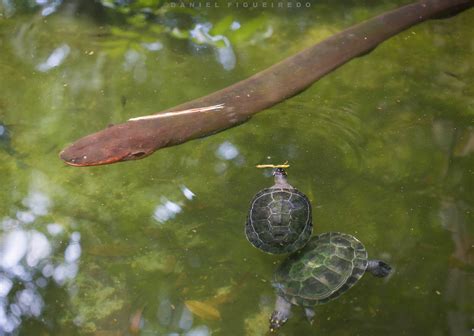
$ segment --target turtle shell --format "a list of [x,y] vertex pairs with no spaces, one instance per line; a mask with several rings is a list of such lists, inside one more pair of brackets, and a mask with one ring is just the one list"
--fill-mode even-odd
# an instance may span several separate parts
[[277,188],[273,187],[264,189],[257,193],[254,197],[251,202],[245,230],[246,236],[250,243],[256,247],[268,253],[276,254],[291,253],[301,248],[307,243],[311,236],[312,232],[312,223],[311,206],[307,197],[295,188]]
[[304,248],[288,258],[281,264],[274,274],[273,279],[273,284],[278,294],[293,304],[309,307],[317,304],[321,304],[336,298],[354,285],[362,276],[365,272],[367,267],[367,251],[361,242],[356,238],[348,234],[333,232],[328,232],[312,238]]

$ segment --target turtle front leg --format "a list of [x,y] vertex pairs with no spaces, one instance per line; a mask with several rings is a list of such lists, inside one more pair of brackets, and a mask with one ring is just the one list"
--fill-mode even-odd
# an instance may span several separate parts
[[384,262],[380,260],[368,260],[367,269],[371,274],[377,277],[385,277],[389,275],[391,271],[391,266]]
[[292,304],[287,301],[282,297],[278,295],[276,301],[275,305],[275,309],[271,316],[270,321],[270,332],[274,332],[286,323],[290,316]]
[[304,307],[304,311],[307,318],[310,324],[312,325],[314,321],[315,311],[313,309],[309,308],[306,307],[305,309]]

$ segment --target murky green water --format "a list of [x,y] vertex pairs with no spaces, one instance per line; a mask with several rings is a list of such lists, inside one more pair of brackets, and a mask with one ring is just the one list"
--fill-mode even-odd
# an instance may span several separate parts
[[[338,230],[355,235],[365,243],[370,256],[384,258],[396,269],[385,281],[368,276],[338,300],[317,308],[315,324],[310,326],[298,308],[280,335],[471,335],[474,327],[473,238],[474,179],[473,62],[474,10],[467,11],[453,18],[423,23],[385,42],[373,52],[350,62],[297,96],[257,116],[245,124],[213,136],[162,150],[144,160],[94,168],[68,168],[58,158],[58,151],[80,137],[135,116],[151,114],[232,84],[350,25],[399,5],[396,1],[337,4],[326,0],[307,9],[277,10],[229,8],[171,11],[157,24],[121,21],[70,1],[48,16],[41,16],[41,8],[30,11],[13,10],[12,1],[2,1],[0,23],[0,334],[43,335],[130,335],[171,335],[264,335],[274,299],[270,278],[281,258],[264,254],[247,243],[243,231],[249,199],[260,189],[273,183],[267,174],[254,168],[257,163],[291,161],[290,182],[310,197],[314,210],[315,233]],[[200,311],[190,312],[194,300],[204,304]],[[206,25],[196,30],[197,23],[214,25],[206,36]],[[186,35],[192,30],[203,39]],[[220,34],[228,39],[210,40]]]

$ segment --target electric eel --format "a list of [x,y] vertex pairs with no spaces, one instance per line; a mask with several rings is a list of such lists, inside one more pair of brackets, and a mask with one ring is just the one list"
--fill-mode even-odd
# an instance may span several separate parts
[[457,13],[473,6],[474,0],[423,0],[385,13],[351,27],[328,38],[244,80],[216,92],[166,110],[154,115],[134,118],[79,139],[60,153],[60,158],[71,166],[94,166],[144,158],[161,148],[177,145],[190,140],[210,135],[245,122],[253,115],[301,92],[322,77],[353,58],[366,54],[383,41],[416,24],[432,18],[437,18],[443,15]]

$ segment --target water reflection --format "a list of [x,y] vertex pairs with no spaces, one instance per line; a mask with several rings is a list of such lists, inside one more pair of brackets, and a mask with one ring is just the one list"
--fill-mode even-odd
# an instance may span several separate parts
[[23,2],[19,3],[18,1],[10,0],[2,0],[1,4],[7,18],[15,14],[17,7],[27,6],[31,7],[38,6],[41,8],[41,16],[47,16],[55,12],[61,4],[63,0],[40,0]]
[[61,65],[69,54],[71,50],[71,48],[66,44],[64,44],[54,50],[47,59],[47,60],[41,63],[37,66],[37,69],[42,72],[46,72],[52,69]]
[[239,154],[239,152],[237,148],[231,143],[227,141],[226,141],[219,146],[216,152],[216,156],[222,159],[227,160],[231,160],[236,158]]
[[226,142],[221,143],[215,152],[217,158],[221,159],[221,161],[217,162],[214,168],[215,172],[219,174],[223,174],[229,167],[228,161],[232,161],[235,165],[241,166],[245,164],[245,159],[240,153],[239,149],[235,145],[228,141],[224,141]]
[[55,12],[59,6],[62,2],[62,0],[36,0],[36,3],[42,7],[41,13],[43,16],[47,16]]
[[181,207],[180,203],[173,202],[169,200],[165,197],[161,197],[161,204],[156,207],[154,213],[153,218],[158,221],[158,222],[163,223],[169,220],[169,219],[173,219],[176,215],[182,211],[182,207]]
[[123,66],[125,70],[133,73],[133,77],[139,84],[145,81],[147,77],[146,66],[146,56],[142,53],[131,49],[125,52]]
[[225,70],[231,70],[235,67],[236,63],[236,57],[230,42],[228,38],[222,35],[211,35],[210,32],[212,25],[211,23],[205,23],[203,24],[199,23],[190,31],[190,35],[193,41],[199,44],[206,44],[213,47],[215,51],[216,57],[219,62]]
[[195,194],[188,188],[184,185],[181,185],[180,188],[183,194],[188,200],[192,200],[195,196]]
[[[163,196],[160,201],[160,204],[156,206],[153,214],[153,218],[158,222],[162,224],[171,219],[175,219],[176,215],[182,212],[185,201],[186,200],[172,201],[167,198]],[[193,199],[195,195],[190,189],[181,184],[180,189],[184,197],[189,201]]]
[[188,331],[185,335],[186,336],[206,336],[210,335],[210,331],[208,327],[204,325],[200,326],[198,326]]
[[[451,236],[454,246],[446,281],[444,297],[447,308],[447,323],[450,335],[460,335],[468,332],[471,328],[469,316],[464,308],[473,300],[472,295],[469,294],[470,278],[469,268],[473,268],[474,262],[473,246],[474,241],[468,226],[465,214],[470,212],[471,206],[462,200],[442,195],[438,215],[442,226]],[[461,158],[471,154],[472,150],[473,137],[472,129],[468,128],[463,130],[450,121],[440,119],[433,121],[432,131],[435,142],[445,155],[445,165],[442,175],[445,180],[464,173],[457,170],[456,158]]]
[[157,42],[146,43],[142,43],[142,46],[146,49],[150,51],[158,51],[162,49],[163,49],[163,44],[159,41],[155,41]]
[[44,306],[41,289],[47,286],[52,278],[57,285],[62,285],[68,280],[72,279],[77,275],[79,258],[81,254],[80,235],[77,231],[70,234],[70,240],[61,259],[54,253],[61,248],[61,240],[68,237],[63,234],[64,229],[60,224],[52,223],[46,225],[46,233],[32,227],[39,218],[48,214],[51,203],[50,199],[43,193],[36,191],[32,191],[21,201],[25,208],[17,211],[15,219],[7,216],[1,220],[1,227],[3,234],[0,240],[0,334],[14,332],[21,324],[24,319],[32,317],[38,318],[41,314]]
[[469,290],[470,274],[464,268],[474,265],[474,257],[472,253],[473,240],[469,235],[466,222],[463,213],[463,208],[467,208],[467,205],[461,202],[445,199],[442,202],[439,214],[443,227],[450,232],[455,246],[450,268],[448,272],[444,297],[448,307],[447,318],[447,322],[451,335],[460,335],[465,333],[471,327],[468,315],[463,308],[467,306],[472,300],[472,295],[465,295],[471,292]]

